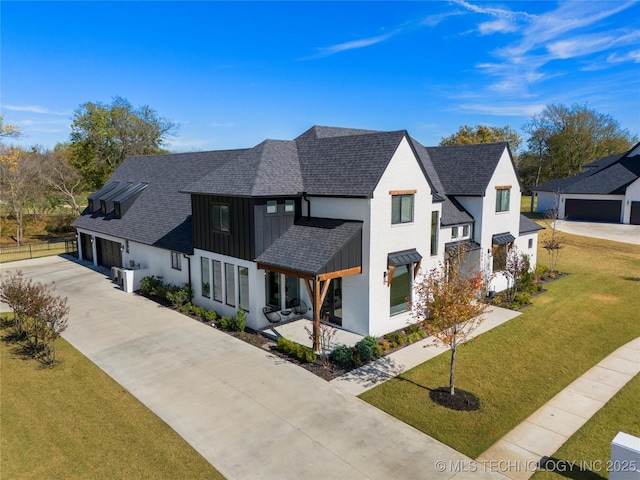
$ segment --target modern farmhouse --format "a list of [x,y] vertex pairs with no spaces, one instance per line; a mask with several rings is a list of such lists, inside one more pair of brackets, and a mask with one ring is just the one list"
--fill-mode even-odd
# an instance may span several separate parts
[[640,142],[628,151],[603,158],[586,165],[582,173],[568,178],[554,180],[534,188],[534,193],[537,197],[537,211],[544,213],[553,209],[560,219],[631,224],[640,225]]
[[241,306],[247,313],[247,326],[257,330],[269,324],[270,313],[281,319],[306,311],[306,316],[325,319],[354,333],[380,335],[411,323],[410,306],[413,282],[422,274],[445,260],[446,252],[464,243],[469,256],[491,280],[494,291],[506,288],[507,279],[498,260],[513,245],[528,255],[535,266],[538,225],[520,215],[521,189],[507,143],[426,148],[403,131],[384,132],[315,126],[291,141],[268,140],[248,149],[131,157],[126,159],[101,190],[89,196],[89,206],[75,222],[81,258],[114,270],[129,291],[138,288],[141,277],[152,275],[162,276],[165,282],[176,284],[191,283],[194,303],[230,316]]

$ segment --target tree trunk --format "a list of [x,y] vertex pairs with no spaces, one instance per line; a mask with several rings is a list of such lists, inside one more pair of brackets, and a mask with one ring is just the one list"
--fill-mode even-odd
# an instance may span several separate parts
[[455,343],[452,344],[451,352],[451,356],[450,379],[450,394],[453,395],[455,394],[454,379],[455,381],[455,369],[456,351],[456,347]]

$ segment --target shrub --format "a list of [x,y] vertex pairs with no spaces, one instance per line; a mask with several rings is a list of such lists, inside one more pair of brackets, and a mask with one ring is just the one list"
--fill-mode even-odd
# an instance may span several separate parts
[[234,319],[232,317],[224,316],[220,319],[220,327],[225,330],[232,330],[235,323]]
[[374,357],[381,357],[383,353],[383,349],[382,345],[378,344],[377,344],[373,346],[373,353]]
[[191,300],[191,290],[188,284],[185,284],[181,286],[164,286],[167,290],[165,295],[167,299],[173,307],[177,308],[181,308],[183,305]]
[[410,344],[422,339],[422,337],[419,332],[420,331],[415,331],[407,336],[407,340],[406,338],[407,343],[411,343]]
[[[141,289],[142,294],[152,296],[156,296],[165,298],[166,294],[166,288],[163,283],[161,276],[147,276],[140,280]],[[163,293],[159,296],[158,292]]]
[[205,310],[204,317],[205,321],[212,323],[218,318],[218,315],[216,311],[212,310],[207,310],[206,312]]
[[356,344],[355,348],[358,355],[362,363],[368,362],[372,358],[373,354],[373,350],[369,342],[368,342],[363,339]]
[[313,362],[317,359],[317,354],[310,348],[300,344],[294,342],[283,337],[279,337],[276,345],[276,349],[286,354],[294,357],[304,362],[309,363]]
[[187,303],[180,307],[180,311],[185,314],[187,314],[191,312],[192,306],[190,303]]
[[390,342],[386,339],[382,339],[381,341],[380,339],[380,345],[384,352],[390,350],[391,346]]
[[330,355],[331,359],[340,365],[346,366],[353,361],[353,350],[349,347],[345,345],[337,345],[333,350]]
[[191,308],[192,313],[196,316],[200,317],[204,317],[206,312],[206,309],[203,307],[201,307],[193,305]]
[[235,320],[235,326],[234,324],[235,329],[241,332],[245,331],[246,321],[246,316],[244,310],[241,305],[239,307],[234,318]]
[[392,343],[396,343],[397,346],[398,340],[401,336],[399,333],[395,332],[390,332],[392,333],[385,334],[384,337],[386,339],[390,342]]

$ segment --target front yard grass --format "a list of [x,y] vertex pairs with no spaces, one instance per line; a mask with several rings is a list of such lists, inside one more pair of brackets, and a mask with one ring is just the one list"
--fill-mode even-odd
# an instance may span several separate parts
[[557,472],[547,471],[539,471],[534,475],[533,480],[542,480],[567,478],[569,472],[572,479],[596,480],[600,477],[608,479],[607,463],[610,459],[610,442],[619,431],[640,437],[640,417],[637,413],[638,403],[640,396],[640,376],[636,376],[625,386],[551,457],[550,466],[560,465]]
[[[548,291],[532,299],[533,304],[524,309],[522,315],[460,347],[457,355],[456,386],[480,397],[481,409],[470,412],[452,411],[434,404],[429,397],[430,390],[447,384],[450,355],[445,353],[361,395],[364,400],[473,458],[477,458],[480,454],[579,376],[616,349],[640,335],[640,320],[637,308],[640,262],[640,246],[631,245],[559,233],[559,238],[564,247],[561,251],[558,268],[570,275],[544,286]],[[547,264],[546,250],[539,248],[538,263]],[[541,240],[551,232],[540,231]]]
[[0,478],[17,479],[55,478],[128,479],[224,479],[222,475],[165,423],[63,339],[57,339],[57,357],[62,362],[53,368],[44,368],[36,360],[24,357],[17,352],[19,345],[5,340],[8,330],[3,328],[0,349]]

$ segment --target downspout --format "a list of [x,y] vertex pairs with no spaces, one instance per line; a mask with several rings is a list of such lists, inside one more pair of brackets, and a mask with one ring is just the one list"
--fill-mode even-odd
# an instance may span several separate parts
[[307,218],[311,217],[311,208],[310,201],[308,197],[306,192],[302,192],[302,199],[306,202],[307,202],[308,207],[307,210]]
[[191,276],[191,257],[186,254],[183,254],[183,258],[187,259],[188,265],[188,276],[189,296],[190,294],[189,302],[192,303],[193,297],[192,283]]

